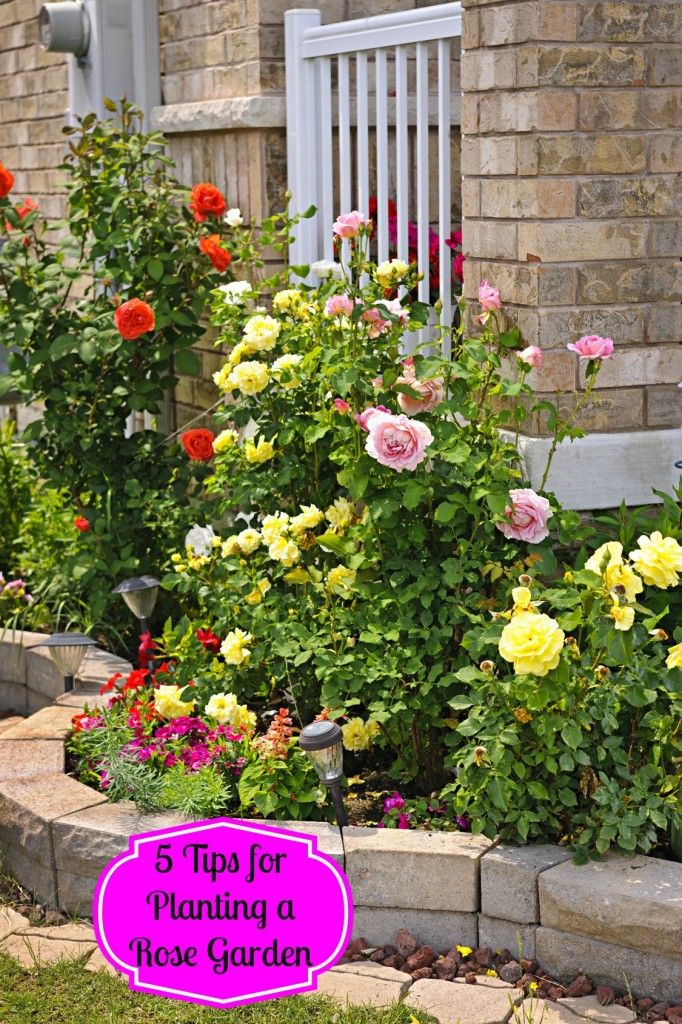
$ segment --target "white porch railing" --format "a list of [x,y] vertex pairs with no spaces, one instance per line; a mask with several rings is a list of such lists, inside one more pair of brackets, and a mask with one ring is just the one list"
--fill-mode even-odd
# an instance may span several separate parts
[[[389,255],[389,199],[395,199],[395,238],[390,245],[401,259],[408,259],[410,218],[416,226],[418,266],[425,275],[419,286],[419,299],[429,300],[430,190],[438,188],[436,227],[439,237],[439,288],[444,322],[450,323],[452,252],[446,244],[452,229],[451,128],[459,122],[459,94],[453,96],[452,77],[453,41],[461,35],[462,5],[457,2],[322,26],[319,10],[291,10],[286,13],[286,80],[288,179],[294,213],[315,205],[319,213],[299,225],[290,255],[292,264],[307,264],[333,255],[331,225],[337,213],[357,209],[367,214],[371,195],[377,196],[377,258],[384,261]],[[429,170],[429,126],[437,126],[437,175]],[[415,126],[413,156],[408,135],[409,127]],[[389,196],[389,178],[396,194]]]

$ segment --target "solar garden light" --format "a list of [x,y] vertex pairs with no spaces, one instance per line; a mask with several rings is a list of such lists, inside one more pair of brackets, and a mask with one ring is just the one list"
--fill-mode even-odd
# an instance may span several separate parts
[[88,648],[97,645],[92,638],[80,633],[53,633],[42,642],[32,646],[49,648],[54,664],[64,679],[64,691],[68,692],[74,689],[74,678],[80,668]]
[[341,784],[344,774],[343,763],[342,731],[337,723],[325,720],[311,723],[302,729],[299,738],[299,746],[307,754],[321,781],[331,792],[337,824],[341,831],[348,823],[342,797]]
[[[145,575],[124,580],[113,589],[112,593],[120,594],[128,607],[139,621],[140,635],[141,641],[143,635],[150,632],[149,621],[156,603],[160,581],[153,577]],[[151,669],[153,662],[152,657],[147,667]]]

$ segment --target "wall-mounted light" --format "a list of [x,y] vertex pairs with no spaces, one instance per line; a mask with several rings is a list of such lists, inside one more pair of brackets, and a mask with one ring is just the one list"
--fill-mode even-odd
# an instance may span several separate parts
[[80,58],[87,53],[90,41],[90,22],[83,4],[77,0],[58,0],[43,4],[38,14],[38,35],[40,44],[45,51],[70,53]]
[[299,746],[307,754],[321,781],[331,792],[337,823],[340,830],[348,824],[342,797],[341,784],[344,774],[343,763],[342,731],[337,723],[327,720],[310,723],[302,729],[299,738]]

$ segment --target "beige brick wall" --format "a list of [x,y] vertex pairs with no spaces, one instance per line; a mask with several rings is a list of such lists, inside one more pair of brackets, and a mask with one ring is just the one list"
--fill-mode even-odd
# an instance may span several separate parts
[[589,430],[610,431],[681,426],[682,418],[682,316],[682,188],[682,87],[682,3],[671,0],[464,0],[462,76],[463,98],[464,249],[468,254],[465,293],[473,299],[482,277],[497,283],[527,342],[540,345],[546,357],[536,385],[540,392],[553,393],[584,385],[584,373],[564,346],[584,333],[612,336],[618,355],[604,365],[598,398],[587,408],[582,422]]
[[21,200],[25,195],[34,198],[47,215],[57,217],[63,213],[59,176],[56,168],[62,161],[64,150],[63,128],[67,109],[67,67],[64,55],[45,53],[37,44],[37,15],[42,0],[3,0],[0,4],[0,159],[15,175],[14,196]]

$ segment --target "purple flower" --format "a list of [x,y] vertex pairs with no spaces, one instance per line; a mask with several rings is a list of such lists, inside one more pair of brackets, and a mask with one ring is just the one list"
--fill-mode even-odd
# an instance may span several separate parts
[[397,828],[400,829],[410,829],[410,818],[409,814],[401,813],[398,819]]
[[384,815],[394,809],[401,810],[405,805],[405,801],[398,791],[395,791],[392,795],[384,800]]
[[471,826],[470,820],[465,816],[456,815],[455,820],[460,830],[465,831],[469,831]]
[[171,753],[166,754],[164,761],[165,766],[170,768],[174,766],[178,763],[179,759],[175,753],[169,752]]
[[192,771],[197,770],[212,762],[212,754],[207,746],[196,744],[198,745],[186,748],[180,753],[180,758],[187,768]]
[[107,789],[111,784],[111,778],[105,770],[100,773],[100,789]]

